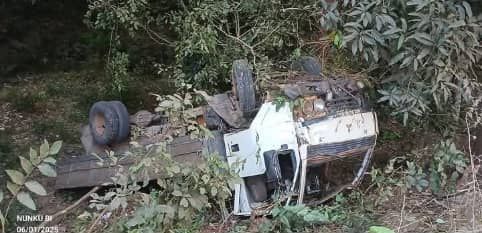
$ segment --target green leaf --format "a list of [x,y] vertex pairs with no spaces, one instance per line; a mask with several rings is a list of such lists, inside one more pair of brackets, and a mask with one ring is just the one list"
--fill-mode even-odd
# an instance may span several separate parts
[[174,190],[172,193],[172,195],[177,196],[175,197],[179,197],[182,196],[182,192],[181,192],[178,190]]
[[3,193],[4,192],[0,190],[0,204],[2,202],[4,197]]
[[125,225],[128,227],[133,227],[144,224],[145,223],[145,219],[140,215],[135,215],[135,216],[127,221]]
[[381,33],[384,35],[391,35],[399,32],[402,31],[401,29],[394,27],[390,29],[385,31],[386,32]]
[[36,206],[33,200],[30,195],[26,192],[21,192],[17,194],[17,200],[22,204],[28,208],[32,210],[36,210]]
[[44,142],[40,147],[39,154],[40,154],[40,158],[46,158],[44,157],[48,156],[49,152],[49,145],[47,141],[45,139]]
[[341,48],[342,44],[342,35],[341,33],[337,31],[334,38],[334,44],[336,47],[337,48]]
[[1,211],[0,209],[0,225],[2,228],[1,227],[2,231],[3,232],[4,232],[6,224],[6,220],[2,212]]
[[408,38],[413,38],[419,42],[425,45],[429,46],[433,45],[433,42],[431,36],[429,34],[425,33],[418,32]]
[[180,202],[180,205],[186,208],[189,206],[188,200],[186,198],[182,198]]
[[358,50],[358,41],[356,40],[355,39],[352,43],[352,54],[355,55],[356,55],[356,54]]
[[52,168],[52,166],[46,163],[43,163],[38,166],[39,171],[44,175],[50,177],[56,177],[57,175],[56,171]]
[[30,152],[29,154],[30,160],[33,165],[37,165],[39,164],[41,160],[38,158],[37,151],[31,148],[30,147]]
[[16,184],[12,183],[9,181],[7,181],[7,188],[10,192],[12,195],[16,195],[20,189],[20,186]]
[[211,190],[211,194],[212,196],[216,196],[218,192],[217,188],[216,187],[212,187]]
[[454,28],[459,27],[467,25],[466,24],[464,20],[458,20],[460,21],[456,21],[448,26],[450,27],[448,28]]
[[57,164],[56,163],[56,160],[55,159],[51,157],[47,157],[47,158],[43,160],[43,162],[52,164],[53,165]]
[[31,162],[25,158],[21,156],[19,156],[21,164],[21,166],[26,173],[26,174],[30,174],[32,172],[33,168],[33,166]]
[[58,154],[62,146],[62,141],[57,141],[53,143],[49,151],[49,155],[54,155]]
[[394,231],[388,228],[379,226],[371,226],[369,229],[369,233],[395,233]]
[[405,55],[405,53],[403,52],[398,54],[389,61],[389,65],[392,65],[397,63],[403,59]]
[[469,18],[473,17],[473,15],[470,4],[468,2],[464,1],[462,3],[465,9],[466,13]]
[[434,221],[438,224],[443,224],[447,222],[442,219],[438,218]]
[[6,170],[6,172],[10,178],[14,183],[19,185],[23,185],[25,181],[25,176],[20,172],[16,170]]
[[283,215],[281,215],[280,218],[281,223],[283,223],[283,224],[287,229],[291,229],[291,226],[289,221],[287,217]]
[[43,196],[47,195],[47,193],[43,186],[39,183],[37,181],[31,180],[26,182],[25,185],[29,190],[38,195]]
[[401,35],[398,40],[397,47],[397,51],[398,49],[399,51],[402,46],[404,42],[405,38],[405,36],[403,35]]

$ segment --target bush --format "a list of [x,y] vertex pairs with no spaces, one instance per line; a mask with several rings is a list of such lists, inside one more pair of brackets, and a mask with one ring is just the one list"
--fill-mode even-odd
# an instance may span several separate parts
[[[159,145],[147,149],[140,147],[130,151],[138,159],[135,164],[127,169],[117,163],[122,160],[110,153],[110,159],[102,161],[119,167],[119,172],[112,178],[116,187],[108,191],[102,196],[93,193],[90,207],[105,211],[113,211],[130,207],[136,209],[133,213],[112,228],[113,232],[126,232],[130,233],[145,232],[171,232],[175,229],[182,228],[191,223],[193,218],[202,214],[206,211],[218,211],[223,214],[227,215],[225,203],[231,196],[231,186],[238,180],[237,176],[218,155],[206,155],[204,163],[188,166],[175,161],[165,150],[165,145]],[[132,202],[128,200],[142,188],[146,188],[149,183],[149,171],[155,171],[166,176],[157,179],[157,184],[149,195],[145,195],[141,204],[132,206]],[[142,184],[137,183],[142,180]]]
[[164,49],[174,50],[176,54],[174,64],[166,64],[169,71],[173,72],[173,76],[177,81],[193,84],[197,88],[208,89],[225,88],[230,79],[230,69],[233,59],[248,58],[259,73],[270,68],[271,61],[284,61],[297,49],[303,46],[302,38],[312,34],[318,27],[316,14],[319,9],[318,1],[309,0],[284,2],[267,0],[234,2],[218,0],[212,1],[188,0],[190,1],[149,3],[142,1],[123,0],[119,1],[103,0],[97,0],[90,3],[86,17],[93,28],[99,30],[111,30],[114,35],[122,35],[122,30],[133,36],[146,35]]
[[[18,170],[11,169],[5,170],[9,178],[6,187],[10,196],[4,212],[0,210],[0,228],[2,233],[5,232],[7,224],[7,219],[11,207],[14,202],[17,201],[24,206],[32,210],[37,210],[37,206],[32,198],[32,194],[40,196],[46,196],[48,191],[39,183],[33,175],[33,171],[37,170],[44,176],[51,177],[55,177],[57,174],[54,168],[56,161],[55,157],[59,152],[62,145],[62,141],[57,141],[50,145],[46,140],[40,147],[38,151],[31,148],[29,154],[28,158],[19,155],[20,164],[22,169]],[[3,189],[0,189],[0,205],[4,199]]]
[[93,28],[104,31],[110,31],[112,44],[117,48],[122,46],[121,39],[125,33],[134,37],[147,36],[162,49],[172,50],[176,54],[173,63],[158,64],[159,74],[169,70],[169,76],[182,83],[193,84],[196,89],[226,89],[230,79],[230,65],[234,59],[248,58],[254,66],[257,78],[264,78],[275,65],[280,66],[292,56],[299,56],[308,45],[303,41],[326,34],[337,48],[343,47],[350,51],[360,61],[364,62],[369,74],[376,82],[379,95],[378,101],[393,107],[393,115],[399,115],[405,124],[409,117],[424,118],[431,114],[444,115],[457,120],[468,108],[473,107],[475,98],[480,92],[476,71],[482,52],[479,41],[481,21],[476,19],[468,2],[453,0],[412,0],[408,1],[390,0],[384,1],[356,0],[330,1],[324,0],[320,2],[311,0],[293,1],[250,0],[239,2],[216,0],[209,1],[193,0],[173,2],[164,2],[95,0],[91,2],[86,17]]
[[470,106],[480,92],[480,85],[477,81],[477,76],[475,69],[480,66],[478,62],[482,54],[482,49],[476,29],[481,27],[481,22],[474,17],[469,3],[462,1],[446,0],[420,0],[400,1],[396,0],[382,1],[356,0],[344,0],[342,6],[337,5],[338,1],[330,3],[325,0],[323,6],[324,12],[321,22],[323,27],[328,30],[333,30],[343,35],[342,44],[356,56],[363,60],[375,69],[372,73],[379,85],[380,102],[386,103],[394,108],[393,114],[402,116],[405,124],[409,116],[421,117],[431,113],[442,113],[454,118],[458,119],[465,106]]

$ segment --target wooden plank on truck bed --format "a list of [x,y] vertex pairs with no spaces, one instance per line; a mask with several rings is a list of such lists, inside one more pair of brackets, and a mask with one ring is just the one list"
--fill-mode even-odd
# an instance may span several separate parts
[[[108,183],[112,183],[112,179],[118,172],[121,166],[112,166],[107,162],[100,164],[99,157],[92,155],[83,155],[76,157],[70,157],[59,160],[57,166],[56,189],[65,189],[103,185]],[[167,151],[172,155],[174,160],[188,166],[195,166],[204,162],[202,155],[203,149],[208,149],[211,153],[216,152],[223,153],[224,148],[213,148],[221,143],[217,142],[222,139],[222,135],[218,134],[213,138],[204,140],[198,139],[192,139],[188,137],[182,137],[174,139],[171,143],[167,145]],[[136,162],[135,158],[126,156],[119,160],[118,164],[122,166],[126,170]],[[163,175],[149,170],[149,179],[156,179],[162,177]],[[107,156],[101,156],[100,158],[110,161]]]

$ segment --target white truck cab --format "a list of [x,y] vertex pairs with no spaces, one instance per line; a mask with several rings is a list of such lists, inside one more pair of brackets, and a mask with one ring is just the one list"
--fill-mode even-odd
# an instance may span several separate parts
[[[295,118],[295,111],[286,103],[282,106],[277,106],[272,102],[267,102],[262,104],[259,110],[248,129],[230,133],[224,135],[224,139],[228,164],[237,170],[243,182],[235,186],[234,215],[250,215],[255,208],[270,199],[269,195],[279,197],[284,196],[289,203],[292,197],[298,197],[298,204],[303,203],[303,196],[306,191],[313,191],[312,185],[307,179],[309,167],[318,166],[332,160],[349,156],[360,156],[363,160],[363,169],[357,173],[364,173],[374,147],[377,133],[377,120],[374,112],[357,109],[343,110],[331,115],[326,113],[323,117],[307,120],[300,117]],[[357,181],[364,174],[357,174],[353,182]]]

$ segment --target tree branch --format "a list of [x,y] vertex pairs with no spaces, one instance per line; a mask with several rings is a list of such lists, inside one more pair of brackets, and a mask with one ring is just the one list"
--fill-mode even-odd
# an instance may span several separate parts
[[84,195],[74,203],[66,208],[52,215],[50,221],[45,221],[40,224],[39,227],[43,227],[49,223],[53,222],[58,217],[67,213],[73,209],[75,208],[89,197],[90,197],[90,195],[96,192],[100,189],[101,186],[96,186],[89,191],[89,192]]

